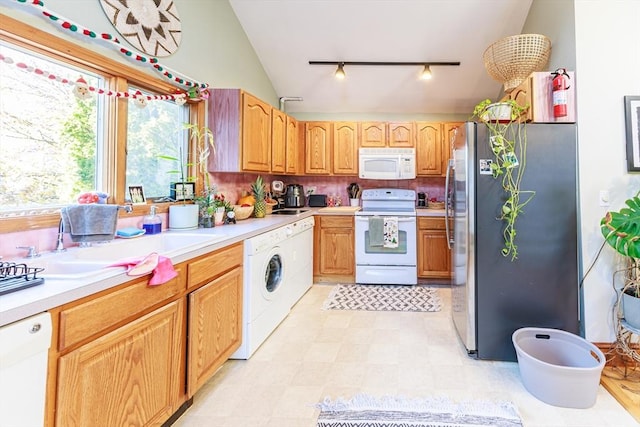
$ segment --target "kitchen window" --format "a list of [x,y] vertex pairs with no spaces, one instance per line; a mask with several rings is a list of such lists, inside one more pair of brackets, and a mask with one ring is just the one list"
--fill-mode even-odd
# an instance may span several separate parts
[[95,97],[85,100],[77,99],[72,92],[73,86],[29,72],[16,64],[24,64],[35,69],[45,70],[53,76],[73,82],[81,75],[89,86],[102,88],[106,79],[88,70],[65,64],[3,43],[0,47],[0,53],[6,59],[0,63],[0,155],[0,212],[33,211],[58,207],[75,202],[75,196],[82,192],[102,188],[101,176],[96,169],[103,139],[99,129],[99,124],[104,116],[104,107],[101,99]]
[[[94,96],[80,101],[73,93],[74,85],[62,82],[64,78],[75,83],[81,76],[91,88],[122,93],[139,91],[148,95],[175,93],[176,87],[145,70],[100,55],[92,50],[42,31],[1,14],[3,25],[0,29],[0,51],[4,57],[0,64],[0,233],[20,230],[57,226],[60,206],[74,202],[79,192],[94,190],[109,193],[108,203],[124,204],[128,200],[127,185],[142,185],[148,199],[169,195],[170,182],[177,178],[165,171],[177,167],[157,158],[159,154],[171,154],[169,148],[188,143],[183,127],[183,122],[204,123],[205,113],[204,103],[189,102],[181,106],[171,101],[149,101],[144,109],[135,107],[133,101],[113,96]],[[30,70],[17,66],[16,61],[35,67]],[[148,208],[135,206],[134,212],[146,213]]]

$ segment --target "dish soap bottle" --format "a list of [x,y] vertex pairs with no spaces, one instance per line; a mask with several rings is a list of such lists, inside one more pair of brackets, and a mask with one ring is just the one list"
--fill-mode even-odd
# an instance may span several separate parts
[[162,221],[159,215],[156,214],[156,207],[157,206],[153,205],[150,207],[150,211],[149,215],[144,216],[142,222],[143,229],[145,230],[145,234],[156,234],[161,233],[162,229]]

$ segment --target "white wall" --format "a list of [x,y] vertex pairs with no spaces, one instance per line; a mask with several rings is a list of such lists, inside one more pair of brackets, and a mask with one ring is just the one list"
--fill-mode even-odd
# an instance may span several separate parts
[[[577,97],[579,146],[582,249],[584,272],[591,265],[603,241],[599,228],[599,223],[607,209],[598,205],[599,190],[609,190],[611,197],[611,210],[618,210],[624,205],[624,201],[640,189],[640,174],[628,174],[626,167],[626,146],[623,95],[640,95],[640,51],[637,46],[640,35],[640,2],[636,0],[575,0]],[[586,338],[596,342],[610,342],[615,338],[611,313],[611,309],[615,296],[612,286],[612,274],[619,259],[609,247],[605,247],[591,272],[584,281]]]
[[[278,106],[278,98],[272,85],[228,2],[224,0],[183,0],[175,2],[181,21],[181,43],[177,52],[170,56],[158,58],[161,64],[191,79],[208,83],[211,87],[242,88],[273,105]],[[62,29],[41,16],[41,8],[10,0],[0,0],[0,12],[60,37],[73,41],[108,57],[130,64],[156,77],[162,77],[149,66],[145,66],[136,61],[130,60],[114,49],[114,45],[106,42],[100,42]],[[59,17],[64,18],[98,33],[108,33],[118,37],[124,47],[132,49],[111,25],[98,0],[45,0],[45,7]]]

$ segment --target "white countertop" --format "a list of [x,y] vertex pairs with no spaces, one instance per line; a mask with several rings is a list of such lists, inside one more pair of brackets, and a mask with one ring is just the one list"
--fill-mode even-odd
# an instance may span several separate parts
[[[115,286],[133,279],[122,269],[106,269],[88,278],[70,280],[46,278],[44,284],[10,293],[0,296],[0,326],[5,325],[78,299]],[[308,211],[295,215],[268,215],[264,218],[238,221],[236,225],[230,224],[207,229],[201,229],[185,231],[166,231],[162,233],[173,233],[224,234],[223,238],[212,243],[205,243],[171,251],[169,257],[174,264],[202,255],[313,215],[318,210],[305,208]],[[38,261],[48,258],[53,261],[59,254],[49,253],[43,255]],[[70,248],[67,253],[77,250],[89,251],[93,248],[79,249],[75,248]],[[26,259],[15,260],[29,265],[30,260]],[[141,240],[151,236],[142,236],[134,240]],[[117,238],[117,244],[127,244]],[[108,245],[113,243],[104,243],[100,245]],[[139,254],[143,256],[148,254]]]

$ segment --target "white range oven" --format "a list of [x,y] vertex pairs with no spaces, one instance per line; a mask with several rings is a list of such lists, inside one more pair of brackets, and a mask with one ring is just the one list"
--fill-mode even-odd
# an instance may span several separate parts
[[416,211],[415,207],[416,193],[412,190],[385,188],[364,190],[362,194],[362,209],[355,214],[355,243],[356,283],[365,284],[392,284],[417,285],[417,262]]

